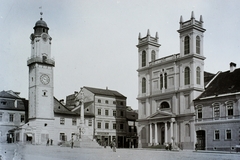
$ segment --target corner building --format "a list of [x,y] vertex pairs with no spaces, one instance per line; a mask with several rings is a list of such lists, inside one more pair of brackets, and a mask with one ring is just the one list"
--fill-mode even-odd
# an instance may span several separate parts
[[155,145],[172,144],[185,149],[193,149],[196,141],[196,136],[194,122],[195,112],[193,100],[201,94],[204,90],[204,62],[205,58],[203,52],[203,39],[205,30],[203,27],[202,15],[199,20],[196,20],[193,11],[190,20],[183,21],[182,15],[180,19],[180,29],[178,29],[180,46],[180,53],[175,54],[164,57],[158,58],[160,54],[159,51],[160,46],[158,34],[157,32],[155,38],[150,35],[149,29],[146,37],[142,37],[139,33],[138,44],[137,43],[138,53],[138,104],[139,114],[138,125],[139,147],[143,147]]

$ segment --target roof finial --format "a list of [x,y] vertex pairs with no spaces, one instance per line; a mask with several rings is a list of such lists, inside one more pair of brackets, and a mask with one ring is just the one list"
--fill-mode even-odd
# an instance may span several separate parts
[[181,24],[183,22],[183,18],[181,14],[180,21]]
[[43,16],[42,7],[42,6],[38,8],[41,9],[40,16],[41,14],[40,20],[42,20],[42,14]]
[[193,10],[191,14],[191,19],[195,19],[194,12]]
[[147,35],[148,36],[150,36],[150,30],[148,28]]

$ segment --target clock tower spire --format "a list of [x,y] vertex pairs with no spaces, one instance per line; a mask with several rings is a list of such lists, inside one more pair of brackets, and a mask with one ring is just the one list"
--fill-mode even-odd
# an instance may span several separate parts
[[39,142],[34,142],[41,143],[43,139],[45,141],[51,134],[51,128],[48,127],[53,127],[54,117],[53,109],[54,105],[53,92],[54,94],[53,85],[54,87],[53,78],[53,69],[55,65],[55,61],[51,58],[51,43],[52,39],[49,34],[49,29],[46,22],[42,19],[42,11],[41,14],[41,18],[36,22],[33,28],[35,32],[30,35],[31,43],[31,57],[28,59],[27,64],[29,68],[29,124],[36,127],[36,135]]

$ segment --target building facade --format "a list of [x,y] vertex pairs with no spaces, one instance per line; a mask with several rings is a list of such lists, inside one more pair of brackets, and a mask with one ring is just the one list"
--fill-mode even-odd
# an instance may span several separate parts
[[197,143],[198,149],[205,150],[220,150],[231,151],[236,149],[236,145],[240,145],[240,82],[240,68],[236,69],[236,64],[230,62],[230,70],[223,72],[218,72],[214,78],[210,82],[206,87],[205,91],[197,98],[194,101],[195,111],[196,109],[195,127],[197,139]]
[[203,27],[202,15],[199,20],[196,20],[193,11],[190,20],[184,22],[182,16],[180,19],[180,29],[178,29],[180,46],[180,53],[175,54],[164,57],[158,58],[160,54],[159,51],[160,44],[159,43],[158,32],[154,38],[150,34],[149,29],[146,37],[141,37],[140,33],[137,46],[138,50],[138,98],[137,96],[139,113],[138,125],[139,147],[143,147],[155,145],[169,144],[178,145],[186,149],[193,149],[196,138],[194,121],[195,115],[195,110],[193,100],[201,94],[204,90],[204,62],[205,58],[203,52],[203,41],[205,29]]
[[4,91],[0,92],[0,138],[0,142],[5,142],[12,143],[18,141],[19,141],[18,136],[17,137],[14,133],[14,128],[18,127],[26,123],[27,121],[27,116],[28,102],[26,99],[22,98],[19,95],[21,94],[18,92],[14,92],[10,90],[11,91]]

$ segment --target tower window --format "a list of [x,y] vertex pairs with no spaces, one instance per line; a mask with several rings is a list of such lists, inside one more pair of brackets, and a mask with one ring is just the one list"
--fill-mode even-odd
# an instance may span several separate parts
[[200,73],[200,67],[197,67],[196,72],[196,83],[200,85],[200,75],[201,71]]
[[199,54],[200,54],[200,37],[198,35],[196,38],[196,53]]
[[167,73],[165,73],[164,76],[164,86],[166,90],[167,87]]
[[160,78],[160,89],[164,88],[163,87],[163,75],[161,73]]
[[146,93],[146,79],[144,78],[142,78],[142,93]]
[[142,67],[146,66],[146,52],[144,50],[142,53]]
[[190,53],[190,45],[189,36],[186,36],[184,40],[184,55],[186,55]]
[[185,82],[184,80],[185,84],[185,85],[189,85],[190,83],[190,71],[189,67],[186,67],[184,73]]
[[156,54],[154,50],[152,50],[151,55],[151,61],[155,61],[156,57]]

